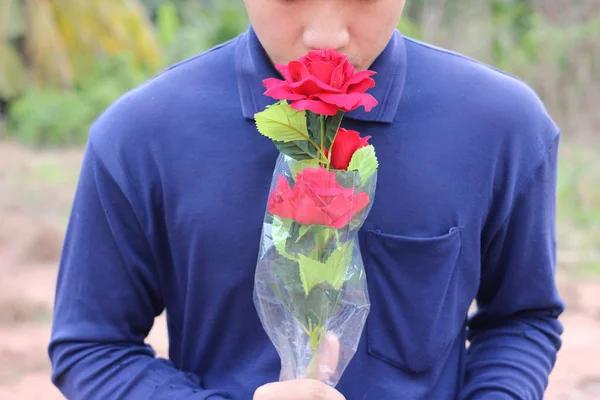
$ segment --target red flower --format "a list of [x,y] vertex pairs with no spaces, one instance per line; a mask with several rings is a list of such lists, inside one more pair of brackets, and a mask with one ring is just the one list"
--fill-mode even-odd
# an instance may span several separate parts
[[354,188],[344,188],[337,181],[336,174],[322,167],[316,168],[307,168],[297,175],[296,182],[292,189],[287,179],[283,176],[278,177],[275,190],[271,192],[268,203],[268,209],[271,214],[283,218],[292,219],[303,225],[324,225],[334,228],[341,228],[347,224],[353,216],[369,204],[369,196],[364,192],[355,193]]
[[347,130],[343,128],[339,128],[338,132],[332,146],[331,163],[331,168],[345,171],[348,167],[354,152],[359,149],[368,145],[368,140],[372,136],[360,137],[359,132],[352,130]]
[[334,116],[340,109],[345,112],[351,111],[363,105],[366,111],[370,111],[377,103],[376,98],[364,92],[376,84],[370,76],[375,75],[374,71],[366,70],[355,73],[354,67],[347,61],[347,56],[332,50],[310,51],[306,56],[285,65],[276,65],[277,69],[283,74],[284,80],[273,78],[264,79],[263,83],[266,88],[265,95],[272,97],[277,100],[288,100],[293,108],[299,111],[309,110],[316,114]]

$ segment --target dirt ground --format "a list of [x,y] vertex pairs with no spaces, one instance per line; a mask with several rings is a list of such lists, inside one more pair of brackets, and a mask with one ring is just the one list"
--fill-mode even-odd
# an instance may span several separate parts
[[[37,399],[52,400],[65,398],[51,385],[49,364],[46,348],[48,342],[57,263],[64,232],[65,219],[68,213],[81,157],[81,151],[33,152],[15,144],[0,141],[0,400],[21,400]],[[600,280],[576,280],[560,273],[559,280],[562,294],[568,305],[568,310],[561,319],[565,326],[564,342],[545,397],[550,400],[569,400],[600,399]],[[161,356],[167,355],[166,330],[164,321],[159,318],[149,340]]]

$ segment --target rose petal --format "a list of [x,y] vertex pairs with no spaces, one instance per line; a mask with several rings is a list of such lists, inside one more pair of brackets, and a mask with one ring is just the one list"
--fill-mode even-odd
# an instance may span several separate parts
[[362,147],[364,140],[360,136],[359,132],[352,130],[347,130],[343,128],[340,128],[337,134],[332,147],[331,162],[331,166],[335,169],[342,170],[346,170],[355,151]]
[[[290,188],[289,182],[284,177],[280,176],[269,200],[269,210],[275,215],[285,218],[290,218],[304,225],[324,225],[336,228],[342,228],[361,210],[370,202],[366,193],[355,193],[353,188],[343,188],[336,179],[336,173],[321,167],[307,169],[298,174],[294,187]],[[329,195],[336,192],[336,195]]]
[[337,89],[318,79],[313,76],[309,76],[302,81],[291,83],[290,86],[294,92],[304,94],[308,96],[313,95],[320,93],[342,93],[340,89]]
[[323,62],[317,62],[310,64],[307,70],[313,76],[330,87],[331,76],[333,71],[335,67],[331,63]]
[[331,228],[340,228],[344,226],[351,218],[351,213],[353,204],[351,200],[347,198],[340,194],[339,196],[335,197],[332,201],[323,211],[330,217],[331,221]]
[[350,80],[355,74],[355,69],[353,65],[349,62],[347,62],[343,64],[344,66],[344,78],[346,82]]
[[301,184],[306,195],[312,198],[316,205],[323,207],[330,203],[333,198],[341,193],[341,187],[335,177],[335,173],[328,171],[321,167],[319,170],[312,171],[310,174],[306,174],[302,177]]
[[269,88],[276,86],[282,85],[286,85],[287,83],[284,81],[280,79],[274,78],[267,78],[262,81],[264,86],[268,89]]
[[360,105],[360,96],[363,94],[332,94],[324,93],[318,95],[312,96],[316,99],[320,100],[325,103],[333,105],[343,110],[352,110],[356,108]]
[[271,214],[284,218],[293,218],[294,214],[294,208],[290,200],[293,192],[289,185],[289,182],[283,176],[279,176],[274,190],[272,191],[268,201],[268,209]]
[[292,199],[295,209],[295,213],[293,219],[304,225],[329,225],[331,222],[331,218],[324,212],[322,208],[315,205],[312,198],[303,194],[297,193]]
[[316,97],[326,103],[334,105],[346,112],[351,111],[361,106],[364,106],[366,111],[369,111],[378,104],[377,100],[369,94],[363,93],[349,93],[347,94],[321,94]]
[[350,85],[342,89],[344,92],[349,93],[363,93],[367,91],[369,89],[375,86],[375,82],[372,78],[368,78],[356,84]]
[[288,68],[285,75],[286,81],[290,83],[302,81],[311,75],[307,66],[302,63],[298,61],[293,61],[288,64]]
[[277,180],[275,189],[277,193],[284,195],[285,195],[289,194],[292,190],[288,180],[283,176],[280,175]]
[[332,71],[330,80],[329,85],[334,88],[339,89],[343,86],[344,86],[344,68],[343,64],[340,64]]
[[322,208],[328,204],[321,197],[317,195],[312,187],[311,183],[304,180],[303,181],[299,181],[296,187],[298,193],[300,193],[307,198],[310,198],[312,203],[317,207]]
[[330,104],[317,100],[310,100],[297,100],[291,103],[291,107],[298,111],[302,111],[307,110],[311,111],[316,114],[332,116],[336,115],[338,111],[338,107],[334,105]]
[[367,146],[368,144],[368,140],[372,137],[370,136],[364,136],[366,137],[361,137],[361,147]]
[[291,101],[305,99],[306,96],[292,92],[294,91],[285,82],[284,83],[271,86],[264,92],[264,95],[271,97],[277,100],[289,100]]
[[314,50],[309,52],[306,56],[307,59],[313,62],[327,62],[331,60],[331,57],[329,53],[325,50]]
[[[344,227],[354,216],[368,205],[370,201],[368,195],[364,192],[359,192],[345,199],[346,203],[341,200],[336,198],[325,211],[325,212],[329,214],[332,220],[331,227],[339,229]],[[351,205],[348,207],[348,202]]]
[[376,74],[376,72],[368,70],[364,70],[362,71],[356,72],[353,76],[348,79],[347,80],[345,86],[346,88],[352,85],[355,85],[360,83],[365,80],[369,80],[374,82],[372,78],[369,78],[372,76]]
[[377,106],[378,102],[372,95],[364,93],[362,93],[360,98],[360,102],[359,106],[363,106],[365,110],[365,111],[370,112],[373,107]]
[[285,78],[287,72],[288,66],[285,64],[276,64],[274,65],[276,70],[280,71],[280,72],[284,77]]
[[348,55],[337,51],[332,49],[325,50],[326,53],[328,58],[331,62],[343,62],[347,60],[348,56]]

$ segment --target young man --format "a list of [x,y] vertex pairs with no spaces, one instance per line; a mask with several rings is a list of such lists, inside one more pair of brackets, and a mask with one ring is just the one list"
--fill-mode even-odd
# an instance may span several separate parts
[[[532,90],[516,79],[465,57],[408,39],[395,30],[405,2],[399,0],[245,0],[252,27],[242,35],[199,56],[176,65],[118,100],[92,125],[59,271],[52,338],[49,348],[54,382],[69,399],[309,400],[478,399],[541,399],[560,346],[562,302],[555,287],[555,182],[559,131]],[[272,63],[287,63],[313,49],[331,48],[347,54],[356,68],[376,70],[376,87],[369,91],[380,103],[369,114],[360,108],[345,115],[343,126],[370,136],[380,162],[376,200],[360,234],[372,308],[356,354],[335,389],[313,380],[279,381],[279,358],[261,326],[252,301],[253,282],[263,218],[277,150],[270,140],[257,133],[252,116],[274,101],[264,95],[263,79],[278,76]],[[155,318],[165,309],[168,318],[170,360],[158,359],[144,341]],[[466,318],[473,299],[479,304],[476,316]]]

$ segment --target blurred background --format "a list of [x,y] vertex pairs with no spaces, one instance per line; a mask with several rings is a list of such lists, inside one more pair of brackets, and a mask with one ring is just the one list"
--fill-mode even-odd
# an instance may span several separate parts
[[[244,31],[248,24],[241,0],[0,0],[0,399],[62,399],[49,382],[49,366],[46,354],[58,260],[82,153],[90,124],[115,98],[172,64],[201,52]],[[408,0],[406,14],[398,28],[406,35],[474,57],[524,79],[536,89],[563,130],[558,187],[558,227],[559,245],[557,281],[569,308],[562,319],[566,329],[564,343],[545,399],[600,399],[600,0]],[[160,317],[149,340],[163,357],[167,350],[164,323]]]

